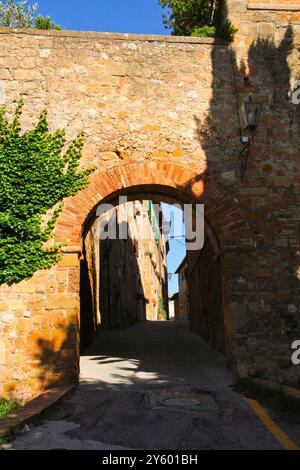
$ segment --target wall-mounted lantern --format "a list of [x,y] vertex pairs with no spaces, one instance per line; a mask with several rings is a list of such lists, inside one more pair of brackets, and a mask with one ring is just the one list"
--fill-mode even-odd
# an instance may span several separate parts
[[249,131],[246,133],[241,132],[241,140],[244,145],[244,147],[240,153],[240,170],[241,180],[243,180],[246,169],[247,169],[248,157],[251,145],[254,139],[254,135],[257,129],[262,109],[262,103],[253,100],[251,94],[248,99],[244,101],[244,107],[245,119],[246,123],[244,131]]
[[245,112],[247,121],[247,125],[246,129],[250,130],[251,132],[255,132],[258,126],[262,108],[262,103],[254,101],[253,100],[251,94],[248,99],[244,101]]

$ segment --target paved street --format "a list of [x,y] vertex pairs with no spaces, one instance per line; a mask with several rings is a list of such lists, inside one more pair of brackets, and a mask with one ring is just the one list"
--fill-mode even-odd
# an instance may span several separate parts
[[191,332],[186,322],[148,322],[123,331],[101,333],[81,359],[81,381],[78,390],[46,414],[42,421],[31,427],[29,432],[17,438],[10,446],[14,449],[199,449],[281,449],[280,445],[259,420],[241,396],[232,390],[230,376],[227,372],[223,358],[211,349],[195,334]]

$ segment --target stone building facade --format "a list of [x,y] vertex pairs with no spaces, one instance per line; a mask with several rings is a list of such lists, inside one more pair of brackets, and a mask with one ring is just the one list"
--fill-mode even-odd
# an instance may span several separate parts
[[[105,212],[96,219],[85,238],[85,250],[88,266],[89,285],[82,294],[83,305],[80,323],[94,325],[91,329],[83,333],[82,342],[86,343],[84,335],[90,337],[100,327],[107,329],[122,329],[142,321],[159,319],[159,298],[163,299],[167,309],[168,284],[167,273],[167,259],[168,243],[162,232],[162,214],[157,205],[157,214],[153,207],[152,202],[144,200],[125,203]],[[92,310],[87,300],[90,296],[92,300]],[[92,314],[93,322],[86,322]],[[105,235],[105,239],[101,239],[101,233]]]
[[[266,1],[227,0],[223,12],[239,29],[233,44],[211,39],[121,35],[64,31],[0,30],[0,100],[11,112],[20,94],[26,97],[23,128],[30,128],[42,109],[47,107],[52,129],[65,126],[70,139],[83,129],[87,136],[81,166],[96,166],[89,186],[74,197],[67,199],[55,230],[55,241],[63,244],[65,254],[61,262],[47,271],[39,271],[29,280],[16,285],[0,285],[0,394],[13,394],[28,399],[50,385],[78,379],[80,298],[80,274],[86,270],[83,246],[84,235],[94,218],[98,204],[105,201],[116,205],[118,195],[125,194],[132,198],[200,203],[205,204],[206,232],[220,271],[225,350],[231,368],[239,376],[257,376],[292,385],[299,385],[300,369],[291,362],[291,343],[300,337],[300,177],[299,142],[300,106],[293,103],[293,83],[299,79],[300,5],[293,0]],[[248,166],[243,182],[239,177],[239,156],[243,146],[239,135],[244,126],[241,105],[250,94],[263,104],[260,123],[250,150]]]
[[179,275],[178,276],[178,285],[179,289],[178,294],[178,300],[177,298],[178,305],[175,318],[179,320],[182,318],[186,318],[189,314],[189,290],[188,267],[188,261],[186,256],[178,267],[175,274]]

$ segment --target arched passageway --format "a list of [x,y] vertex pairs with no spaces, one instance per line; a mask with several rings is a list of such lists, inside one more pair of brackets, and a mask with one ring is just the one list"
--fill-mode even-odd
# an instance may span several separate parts
[[[251,246],[247,225],[243,219],[237,204],[231,199],[230,195],[212,181],[208,175],[200,175],[188,168],[173,162],[156,160],[142,163],[127,163],[105,171],[97,170],[92,176],[90,185],[76,196],[68,200],[58,222],[55,235],[56,242],[68,243],[68,253],[79,251],[84,254],[84,240],[95,219],[99,204],[108,204],[117,205],[120,196],[126,196],[129,200],[146,199],[184,204],[204,204],[205,212],[205,246],[201,257],[202,269],[206,270],[206,281],[200,287],[202,298],[198,309],[195,300],[191,299],[197,311],[192,319],[192,327],[199,332],[215,347],[221,349],[225,343],[226,354],[234,365],[244,356],[239,357],[239,348],[235,338],[240,326],[239,321],[244,322],[236,311],[236,300],[238,296],[245,296],[245,286],[239,283],[239,262],[241,256],[247,256]],[[81,259],[81,279],[87,288],[87,270],[84,276],[85,255]],[[82,305],[87,305],[89,294],[86,288]],[[88,320],[92,326],[91,318],[82,314],[82,323]],[[90,280],[93,284],[93,269],[90,269]],[[218,322],[224,324],[224,330],[218,328]],[[200,310],[203,312],[202,320],[197,317]],[[217,306],[216,299],[219,295],[221,303]],[[208,263],[212,269],[208,270]],[[82,324],[83,330],[87,326]]]
[[[178,302],[178,310],[175,317],[189,319],[191,328],[217,350],[225,352],[225,343],[220,255],[220,244],[208,220],[199,220],[202,213],[197,213],[197,201],[189,195],[181,195],[179,190],[166,186],[152,184],[147,186],[132,186],[118,191],[103,199],[98,207],[88,218],[83,235],[83,255],[81,261],[80,289],[81,351],[94,339],[97,331],[123,329],[142,321],[159,319],[158,306],[161,298],[166,318],[168,318],[168,282],[167,257],[169,241],[162,233],[158,233],[158,241],[153,238],[152,224],[148,229],[149,219],[149,204],[158,210],[157,219],[162,219],[156,225],[161,232],[165,215],[161,205],[167,203],[168,211],[175,204],[182,220],[190,218],[186,223],[193,223],[192,231],[198,230],[198,246],[189,245],[183,261],[176,262],[185,268],[178,275],[181,287]],[[111,231],[110,235],[114,239],[101,239],[100,233],[105,227]],[[179,224],[173,219],[173,225]],[[181,246],[186,244],[181,241]]]

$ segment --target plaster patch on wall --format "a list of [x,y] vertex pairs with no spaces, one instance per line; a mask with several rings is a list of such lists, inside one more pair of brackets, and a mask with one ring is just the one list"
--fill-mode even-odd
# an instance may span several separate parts
[[39,54],[41,58],[45,58],[46,59],[50,57],[51,53],[50,49],[42,49]]

